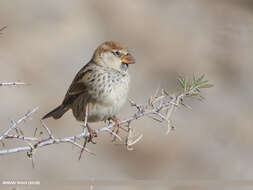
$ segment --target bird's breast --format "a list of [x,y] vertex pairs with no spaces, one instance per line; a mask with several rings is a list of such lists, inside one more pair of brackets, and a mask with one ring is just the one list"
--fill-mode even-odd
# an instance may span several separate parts
[[100,77],[107,79],[102,85],[97,84],[97,87],[95,87],[92,97],[93,97],[89,104],[89,116],[88,120],[93,121],[101,120],[105,120],[117,114],[119,111],[123,106],[127,99],[129,87],[130,79],[128,75],[123,76],[118,74],[110,75],[107,72],[106,77],[102,76]]

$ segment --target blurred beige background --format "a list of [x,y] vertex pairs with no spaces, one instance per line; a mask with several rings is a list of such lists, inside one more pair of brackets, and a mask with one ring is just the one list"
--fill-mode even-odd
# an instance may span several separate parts
[[[101,43],[107,40],[116,40],[129,47],[138,63],[130,68],[132,79],[130,97],[142,104],[160,86],[171,92],[174,91],[177,74],[204,74],[216,86],[203,92],[207,100],[203,103],[191,100],[192,111],[180,109],[175,113],[173,120],[176,130],[165,137],[166,127],[159,127],[147,118],[139,120],[132,124],[145,136],[132,152],[127,151],[125,147],[112,145],[109,134],[100,135],[97,145],[88,145],[97,156],[85,154],[82,160],[78,161],[79,152],[69,144],[49,146],[39,150],[34,156],[36,168],[34,170],[24,152],[0,157],[0,180],[17,179],[34,179],[43,181],[58,180],[58,181],[91,179],[106,180],[126,180],[139,179],[143,180],[226,179],[252,179],[253,173],[252,150],[253,138],[253,100],[252,76],[253,66],[253,1],[211,0],[181,0],[155,1],[141,0],[115,1],[109,0],[105,1],[95,0],[91,1],[79,0],[74,1],[48,0],[39,1],[29,0],[18,1],[0,0],[0,26],[9,25],[0,38],[0,82],[21,81],[31,83],[31,86],[13,87],[1,87],[0,110],[1,131],[10,125],[10,121],[18,118],[31,109],[39,105],[39,111],[34,115],[32,120],[25,123],[26,133],[32,136],[34,128],[39,126],[39,118],[60,103],[75,74],[90,58],[95,48]],[[51,119],[46,121],[56,136],[74,135],[80,131],[79,123],[72,117],[72,113],[68,112],[62,119],[55,121]],[[134,111],[127,104],[120,115],[124,119]],[[6,148],[17,145],[10,141],[6,143]],[[100,126],[103,124],[93,124],[93,126]]]

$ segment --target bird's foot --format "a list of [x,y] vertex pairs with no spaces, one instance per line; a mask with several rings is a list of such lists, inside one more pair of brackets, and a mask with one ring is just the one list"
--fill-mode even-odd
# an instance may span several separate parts
[[116,117],[112,117],[111,119],[114,123],[114,125],[112,129],[112,131],[113,135],[112,133],[113,137],[112,141],[113,143],[116,139],[117,138],[116,135],[118,135],[120,127],[120,123],[119,125],[120,121],[121,120]]
[[94,138],[97,137],[97,132],[93,129],[91,129],[88,125],[87,123],[87,128],[89,133],[89,137],[88,137],[87,141],[92,143],[95,144],[96,144],[96,141],[94,141]]

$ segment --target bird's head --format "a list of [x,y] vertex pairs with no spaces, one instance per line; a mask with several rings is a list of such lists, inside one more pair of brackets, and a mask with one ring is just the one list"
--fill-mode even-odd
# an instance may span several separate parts
[[128,49],[123,47],[122,45],[117,42],[109,41],[110,42],[105,42],[98,47],[95,52],[93,56],[93,61],[98,64],[102,66],[112,68],[119,71],[127,72],[129,63],[130,64],[134,64],[135,62],[134,58],[133,57],[128,51]]

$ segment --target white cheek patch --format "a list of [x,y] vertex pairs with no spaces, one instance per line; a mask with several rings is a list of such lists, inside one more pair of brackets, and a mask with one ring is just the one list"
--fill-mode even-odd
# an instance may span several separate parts
[[109,62],[113,61],[113,59],[114,59],[112,54],[110,53],[104,53],[103,56],[104,61],[106,62],[110,61]]
[[103,61],[105,66],[111,67],[117,69],[119,69],[121,63],[120,58],[117,57],[112,54],[113,53],[108,52],[106,53],[105,53],[101,56],[103,56]]

